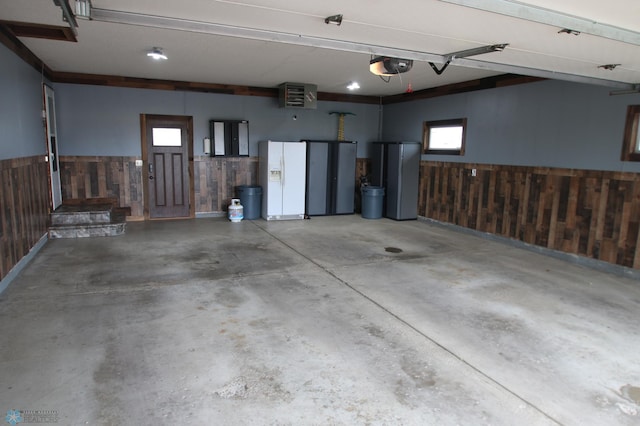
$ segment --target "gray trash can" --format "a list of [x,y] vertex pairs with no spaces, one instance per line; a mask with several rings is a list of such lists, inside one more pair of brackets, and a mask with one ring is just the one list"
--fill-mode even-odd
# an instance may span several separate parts
[[244,219],[247,219],[251,220],[260,218],[261,212],[262,188],[259,186],[243,185],[236,188],[241,202],[244,209]]
[[378,219],[382,217],[383,205],[385,191],[383,187],[371,186],[361,186],[362,200],[361,217],[368,219]]

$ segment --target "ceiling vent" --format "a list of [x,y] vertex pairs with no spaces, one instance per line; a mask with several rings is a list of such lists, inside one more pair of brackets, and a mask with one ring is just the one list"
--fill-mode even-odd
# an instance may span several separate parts
[[280,107],[285,108],[317,109],[317,86],[312,84],[298,83],[282,83],[279,87],[279,99]]

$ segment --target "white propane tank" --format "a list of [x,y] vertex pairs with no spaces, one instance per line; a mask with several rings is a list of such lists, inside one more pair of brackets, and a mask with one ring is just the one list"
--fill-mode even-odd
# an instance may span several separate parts
[[243,207],[240,203],[240,199],[232,199],[230,204],[228,208],[228,217],[231,222],[240,222],[244,218],[243,213]]

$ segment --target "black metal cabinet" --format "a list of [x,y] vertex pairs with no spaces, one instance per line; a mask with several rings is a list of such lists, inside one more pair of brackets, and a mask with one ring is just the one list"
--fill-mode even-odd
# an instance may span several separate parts
[[417,142],[374,142],[371,147],[372,157],[372,170],[371,185],[385,187],[385,201],[383,207],[383,216],[397,220],[417,219],[417,212],[419,185],[419,172],[421,143]]
[[249,156],[249,138],[248,121],[244,120],[210,120],[211,156]]
[[354,214],[355,179],[357,143],[353,141],[306,141],[307,145],[306,213],[308,216],[320,215]]

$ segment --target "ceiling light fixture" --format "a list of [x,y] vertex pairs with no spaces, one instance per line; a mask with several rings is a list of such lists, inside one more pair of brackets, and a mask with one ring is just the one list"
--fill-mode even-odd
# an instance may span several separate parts
[[91,0],[76,0],[75,5],[75,14],[76,18],[91,19]]
[[359,83],[354,81],[355,82],[351,82],[348,86],[347,84],[347,89],[351,91],[355,90],[360,89],[360,87]]
[[338,15],[333,15],[325,18],[325,23],[328,24],[334,24],[340,26],[342,22],[343,18],[343,15],[341,14],[336,14]]
[[508,42],[503,44],[499,44],[482,46],[481,47],[464,50],[451,53],[444,56],[446,60],[442,68],[438,69],[436,65],[432,62],[429,62],[429,64],[434,71],[435,71],[437,75],[441,75],[445,70],[451,62],[451,61],[455,59],[459,59],[482,54],[499,51],[503,51],[508,45]]
[[164,53],[162,48],[158,47],[154,47],[151,51],[147,52],[147,56],[152,58],[155,60],[166,60],[169,58]]

